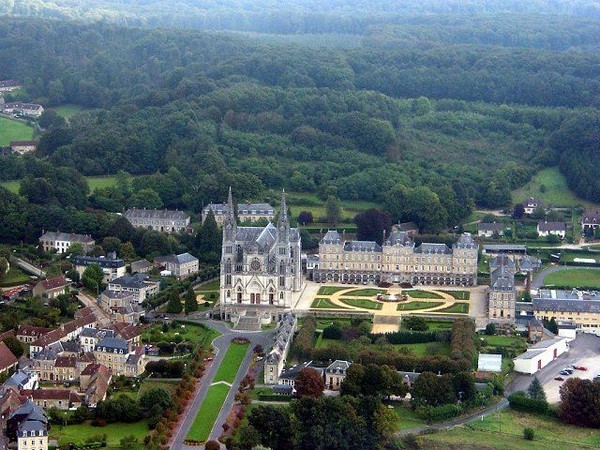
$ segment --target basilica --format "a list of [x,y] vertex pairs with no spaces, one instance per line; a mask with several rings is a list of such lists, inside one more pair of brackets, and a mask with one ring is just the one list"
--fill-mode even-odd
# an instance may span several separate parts
[[231,189],[229,190],[227,214],[223,223],[223,238],[220,281],[220,305],[230,311],[242,308],[259,310],[261,309],[292,308],[295,294],[301,290],[303,283],[301,267],[301,243],[299,230],[290,227],[285,198],[285,194],[282,195],[280,211],[276,226],[270,222],[265,227],[242,227],[237,225],[232,196]]

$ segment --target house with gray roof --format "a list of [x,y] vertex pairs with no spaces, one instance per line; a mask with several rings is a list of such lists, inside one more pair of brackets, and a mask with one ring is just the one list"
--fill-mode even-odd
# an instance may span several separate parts
[[[275,216],[275,210],[269,203],[242,203],[237,205],[237,217],[240,222],[255,222],[262,219],[263,220],[272,221]],[[203,224],[210,211],[212,211],[218,225],[222,226],[226,218],[231,212],[231,206],[227,203],[210,203],[202,210],[202,222]]]
[[324,374],[325,388],[330,390],[334,390],[336,391],[340,390],[341,384],[345,379],[347,374],[347,371],[351,364],[350,362],[342,360],[336,360],[325,368]]
[[286,312],[281,317],[277,325],[275,337],[273,346],[269,352],[265,355],[263,374],[264,380],[264,384],[275,385],[280,383],[279,376],[283,370],[284,364],[289,351],[296,328],[297,322],[296,316],[291,312]]
[[166,233],[171,233],[186,232],[190,231],[190,216],[183,211],[173,210],[144,209],[132,208],[124,212],[123,215],[135,228],[147,228]]
[[566,236],[567,228],[567,224],[564,222],[556,222],[540,221],[537,225],[537,232],[540,237],[547,237],[551,235],[559,237],[560,239],[564,239]]
[[477,224],[478,236],[481,237],[492,238],[495,234],[502,237],[504,234],[504,224],[495,222],[491,223],[484,223],[482,222]]
[[72,233],[65,233],[58,231],[54,232],[45,232],[39,239],[40,244],[47,253],[53,250],[60,254],[65,253],[72,244],[80,244],[83,246],[84,252],[89,252],[95,244],[95,240],[91,236]]
[[123,292],[132,294],[138,305],[151,296],[159,292],[160,286],[159,281],[150,279],[147,274],[136,274],[131,276],[126,275],[110,281],[107,288],[110,291]]
[[126,265],[124,260],[116,257],[116,253],[110,253],[105,257],[93,257],[83,256],[70,258],[74,268],[79,274],[81,277],[87,267],[93,265],[98,265],[101,269],[103,273],[103,282],[107,283],[112,280],[126,275]]
[[155,263],[161,266],[165,270],[170,272],[172,276],[178,279],[182,279],[197,274],[199,269],[199,259],[188,253],[185,253],[177,255],[173,254],[155,258]]

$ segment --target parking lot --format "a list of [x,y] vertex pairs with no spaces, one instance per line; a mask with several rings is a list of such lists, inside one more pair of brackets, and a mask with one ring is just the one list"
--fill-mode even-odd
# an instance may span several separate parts
[[[554,380],[554,378],[559,376],[565,379],[577,377],[584,379],[592,379],[596,374],[600,374],[600,338],[594,335],[581,333],[577,335],[576,339],[570,342],[569,347],[569,351],[562,355],[536,374],[535,374],[544,387],[548,401],[551,403],[556,403],[560,400],[559,393],[559,388],[565,382]],[[519,375],[515,380],[510,387],[510,392],[521,390],[526,391],[534,376]],[[559,372],[568,365],[581,366],[587,367],[587,371],[575,370],[572,375],[560,375]]]

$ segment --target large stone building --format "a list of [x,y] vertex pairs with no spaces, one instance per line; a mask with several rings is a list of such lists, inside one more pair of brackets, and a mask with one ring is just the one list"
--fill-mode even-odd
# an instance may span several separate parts
[[578,330],[585,332],[600,333],[600,292],[596,291],[566,290],[540,289],[537,295],[532,298],[533,315],[540,320],[545,319],[549,320],[553,318],[558,321],[567,321],[574,322]]
[[180,279],[197,274],[199,269],[199,260],[188,252],[178,255],[172,254],[155,258],[155,263],[159,265],[169,272],[176,278]]
[[515,316],[516,288],[515,283],[515,264],[513,260],[506,256],[500,256],[490,261],[491,281],[488,296],[489,301],[488,306],[488,316],[492,321],[496,322],[515,321]]
[[[275,212],[273,207],[267,203],[260,203],[256,204],[252,203],[237,204],[237,216],[240,222],[255,222],[261,219],[269,220],[273,220],[275,216]],[[228,203],[220,203],[216,204],[210,203],[202,210],[202,220],[203,224],[211,209],[215,217],[217,224],[222,226],[227,218],[231,213],[231,208]]]
[[85,252],[87,252],[91,250],[95,244],[95,240],[89,236],[71,233],[65,233],[59,231],[55,232],[45,232],[39,239],[39,241],[45,251],[48,252],[54,249],[60,254],[66,252],[72,244],[81,244]]
[[301,244],[299,230],[290,228],[285,199],[282,195],[281,211],[276,227],[270,222],[266,227],[238,227],[233,212],[233,201],[230,189],[228,202],[230,206],[228,215],[223,226],[223,239],[220,280],[220,301],[223,308],[231,305],[244,307],[249,306],[268,309],[279,308],[288,308],[292,306],[294,293],[299,292],[303,285],[301,266]]
[[396,283],[408,282],[414,284],[467,285],[477,285],[478,246],[469,233],[464,233],[450,249],[446,244],[432,243],[423,243],[417,247],[407,233],[399,231],[392,232],[382,246],[373,241],[344,241],[339,232],[329,230],[319,244],[319,267],[312,272],[313,280],[319,282],[378,283],[382,281]]
[[148,228],[156,231],[168,233],[183,232],[188,231],[190,223],[190,216],[182,211],[147,209],[142,209],[132,208],[124,212],[123,215],[135,228]]

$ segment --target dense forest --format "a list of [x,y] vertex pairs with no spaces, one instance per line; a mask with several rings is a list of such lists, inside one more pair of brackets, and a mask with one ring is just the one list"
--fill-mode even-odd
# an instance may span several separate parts
[[[19,78],[25,86],[20,98],[52,106],[71,102],[87,108],[67,122],[50,111],[44,114],[39,124],[44,128],[36,158],[9,156],[0,158],[0,180],[32,178],[21,187],[21,195],[31,204],[118,212],[126,206],[184,208],[197,213],[207,202],[224,200],[229,185],[240,195],[239,200],[272,200],[272,190],[286,189],[342,199],[372,201],[384,207],[394,220],[411,218],[420,207],[436,217],[432,232],[458,224],[474,207],[509,207],[511,190],[524,184],[539,168],[559,164],[571,187],[584,198],[599,201],[598,179],[590,165],[598,151],[598,138],[593,126],[600,100],[600,54],[583,50],[597,47],[600,27],[591,19],[567,18],[581,27],[560,26],[552,16],[503,22],[486,34],[490,18],[469,15],[446,23],[443,18],[404,18],[404,23],[370,28],[360,45],[320,47],[290,43],[275,36],[256,40],[246,35],[161,29],[128,28],[107,24],[86,24],[37,19],[7,19],[0,24],[0,78]],[[108,175],[123,171],[139,176],[132,180],[133,192],[126,196],[116,188],[99,189],[87,196],[61,192],[57,166],[85,175]]]

